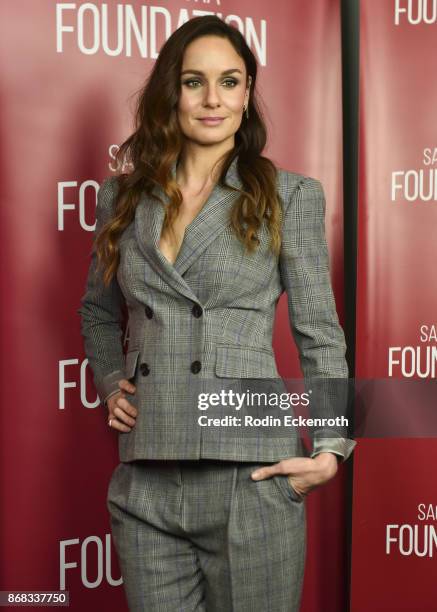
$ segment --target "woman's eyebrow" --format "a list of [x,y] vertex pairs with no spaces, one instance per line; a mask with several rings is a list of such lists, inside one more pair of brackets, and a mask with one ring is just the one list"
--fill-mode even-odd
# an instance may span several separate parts
[[[202,71],[191,69],[187,69],[181,72],[181,76],[187,73],[199,75],[203,75],[206,74]],[[241,75],[242,73],[241,69],[234,68],[233,69],[229,69],[222,72],[221,75],[225,75],[230,74],[234,72],[239,72]]]

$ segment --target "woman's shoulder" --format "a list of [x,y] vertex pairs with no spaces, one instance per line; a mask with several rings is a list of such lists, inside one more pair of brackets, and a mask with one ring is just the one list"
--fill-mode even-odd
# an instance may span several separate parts
[[279,186],[292,187],[302,183],[305,187],[319,187],[321,184],[320,180],[314,177],[304,174],[284,169],[280,167],[276,167],[277,173],[277,181]]
[[119,187],[119,177],[116,175],[112,175],[104,178],[101,182],[99,186],[98,195],[98,205],[105,207],[112,207],[114,203],[115,196],[117,195]]
[[324,191],[321,182],[317,178],[304,174],[292,171],[279,167],[277,167],[277,186],[278,192],[282,200],[286,203],[291,199],[297,189]]
[[119,182],[119,177],[116,175],[111,175],[104,178],[100,184],[99,188],[99,192],[103,195],[115,194],[118,190]]
[[98,218],[104,222],[108,221],[114,214],[116,198],[118,191],[119,185],[117,176],[112,175],[104,178],[100,183],[97,195],[97,201],[96,214]]

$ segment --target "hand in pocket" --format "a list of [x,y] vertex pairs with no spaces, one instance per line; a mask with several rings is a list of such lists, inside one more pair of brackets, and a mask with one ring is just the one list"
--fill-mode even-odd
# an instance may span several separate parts
[[252,473],[252,478],[258,480],[270,477],[276,475],[286,475],[291,488],[301,497],[305,496],[313,489],[324,484],[333,478],[336,474],[338,467],[338,461],[334,453],[328,452],[321,452],[313,458],[301,457],[293,457],[284,459],[277,463],[270,466],[265,466]]

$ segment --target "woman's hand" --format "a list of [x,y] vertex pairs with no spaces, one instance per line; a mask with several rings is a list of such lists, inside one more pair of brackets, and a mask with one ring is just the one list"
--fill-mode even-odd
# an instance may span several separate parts
[[328,452],[321,452],[313,458],[301,457],[294,457],[282,460],[278,463],[260,468],[251,474],[252,478],[256,480],[261,480],[273,476],[277,474],[286,475],[291,485],[299,495],[304,496],[308,494],[311,490],[327,482],[336,475],[338,467],[338,462],[337,457],[334,453]]
[[131,404],[129,402],[125,396],[124,391],[133,394],[136,390],[136,386],[131,383],[126,379],[121,379],[118,383],[120,388],[120,392],[118,392],[109,397],[107,401],[108,413],[108,423],[111,418],[111,428],[124,432],[129,432],[136,423],[135,419],[138,413],[137,408]]

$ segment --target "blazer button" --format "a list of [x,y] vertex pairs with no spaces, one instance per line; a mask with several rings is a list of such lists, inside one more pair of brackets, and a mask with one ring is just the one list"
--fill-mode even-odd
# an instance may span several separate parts
[[193,361],[190,368],[192,373],[197,374],[201,369],[201,362],[197,360]]
[[193,316],[197,318],[201,317],[203,313],[203,309],[202,308],[199,304],[195,303],[193,306],[192,311]]
[[145,313],[147,317],[147,318],[151,319],[153,316],[153,311],[151,307],[147,305],[145,307]]
[[141,363],[139,367],[140,367],[141,374],[144,376],[146,376],[148,375],[150,371],[149,367],[147,363]]

